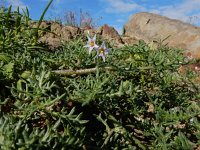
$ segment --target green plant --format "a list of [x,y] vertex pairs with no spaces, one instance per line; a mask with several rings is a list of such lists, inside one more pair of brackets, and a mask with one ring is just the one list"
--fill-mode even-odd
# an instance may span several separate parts
[[[96,57],[98,53],[94,50],[89,54],[85,46],[87,41],[86,37],[81,35],[75,39],[68,42],[63,42],[61,48],[55,51],[49,51],[47,46],[39,44],[34,36],[36,29],[29,26],[29,15],[28,10],[24,11],[25,14],[21,14],[17,11],[13,13],[10,8],[0,13],[0,94],[0,149],[102,149],[178,149],[197,149],[200,144],[200,130],[199,113],[200,109],[199,96],[199,85],[196,81],[197,74],[190,71],[180,74],[178,70],[181,66],[189,63],[182,54],[181,50],[164,46],[160,44],[157,49],[152,49],[152,47],[142,41],[134,45],[118,48],[114,48],[105,57],[105,61]],[[101,40],[95,41],[99,45]],[[109,43],[104,44],[109,48]]]

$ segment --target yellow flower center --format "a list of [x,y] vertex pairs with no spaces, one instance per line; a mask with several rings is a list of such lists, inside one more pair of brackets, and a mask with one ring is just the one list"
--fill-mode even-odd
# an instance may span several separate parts
[[100,48],[99,50],[99,54],[104,54],[105,51],[104,48]]
[[90,44],[91,47],[94,47],[94,43],[95,45],[94,41],[91,41]]

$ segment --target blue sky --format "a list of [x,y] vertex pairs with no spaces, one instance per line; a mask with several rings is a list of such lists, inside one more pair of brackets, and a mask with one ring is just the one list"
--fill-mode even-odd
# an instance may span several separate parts
[[[102,17],[98,23],[100,25],[107,24],[116,28],[119,32],[122,30],[123,26],[133,14],[140,12],[149,12],[159,14],[171,18],[180,20],[194,24],[199,26],[200,14],[200,0],[142,0],[54,0],[52,4],[45,17],[46,19],[58,17],[63,18],[65,11],[75,11],[78,13],[81,9],[85,12],[89,12],[94,19],[98,20]],[[49,0],[0,0],[0,1],[4,1],[6,5],[13,5],[13,9],[20,5],[20,8],[24,8],[27,6],[30,12],[30,15],[32,19],[36,20],[40,17]]]

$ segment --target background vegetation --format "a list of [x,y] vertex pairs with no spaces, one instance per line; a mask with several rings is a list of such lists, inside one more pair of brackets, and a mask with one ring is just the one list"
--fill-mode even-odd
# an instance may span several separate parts
[[[1,9],[0,16],[0,131],[0,149],[5,150],[25,149],[29,150],[42,149],[114,149],[153,149],[178,149],[198,149],[200,144],[200,120],[199,85],[196,80],[198,75],[189,70],[181,74],[179,72],[180,66],[190,63],[182,54],[181,50],[169,48],[165,46],[160,45],[155,49],[141,41],[136,45],[131,45],[112,50],[106,58],[106,63],[100,60],[96,61],[96,54],[93,52],[90,56],[84,46],[86,43],[86,37],[82,36],[69,42],[63,42],[62,46],[54,51],[49,51],[47,47],[41,43],[36,42],[39,37],[38,31],[43,29],[38,28],[44,15],[42,15],[37,28],[31,28],[29,25],[29,14],[27,9],[22,15],[19,11],[12,12],[11,7],[7,9]],[[75,70],[95,68],[97,67],[96,71],[79,74],[67,75],[59,75],[59,70]],[[97,43],[102,42],[99,38]],[[104,68],[109,67],[113,69]]]

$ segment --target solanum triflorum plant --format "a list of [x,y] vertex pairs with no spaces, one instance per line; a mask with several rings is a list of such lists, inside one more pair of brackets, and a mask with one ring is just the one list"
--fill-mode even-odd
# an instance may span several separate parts
[[98,48],[98,44],[97,46],[95,42],[96,42],[96,33],[93,38],[90,38],[88,34],[87,36],[88,40],[87,45],[83,46],[86,47],[87,47],[89,51],[89,55],[93,49],[97,49]]
[[98,47],[97,52],[98,57],[102,57],[102,58],[105,63],[105,58],[108,53],[111,49],[112,48],[106,48],[105,43],[104,41],[100,47]]
[[54,70],[53,72],[60,75],[69,75],[88,74],[94,72],[95,72],[100,69],[101,70],[115,70],[115,68],[107,66],[104,66],[100,68],[99,65],[99,59],[97,58],[101,57],[104,63],[106,60],[106,55],[108,55],[108,53],[113,49],[111,48],[107,48],[105,42],[103,41],[101,45],[102,46],[98,46],[96,43],[96,33],[93,37],[92,39],[90,36],[88,31],[87,40],[88,38],[88,40],[86,45],[82,47],[87,48],[88,48],[88,51],[90,55],[93,50],[96,52],[96,56],[95,57],[97,60],[95,65],[97,66],[94,68],[87,68],[76,70]]
[[[96,33],[93,38],[89,38],[91,37],[88,35],[87,36],[88,40],[87,45],[83,46],[86,47],[87,47],[89,52],[89,55],[93,49],[96,50],[97,54],[97,57],[101,57],[105,63],[105,60],[106,56],[111,49],[112,48],[106,48],[105,42],[103,40],[103,44],[102,42],[101,46],[98,46],[96,43]],[[89,35],[89,32],[88,33]]]

